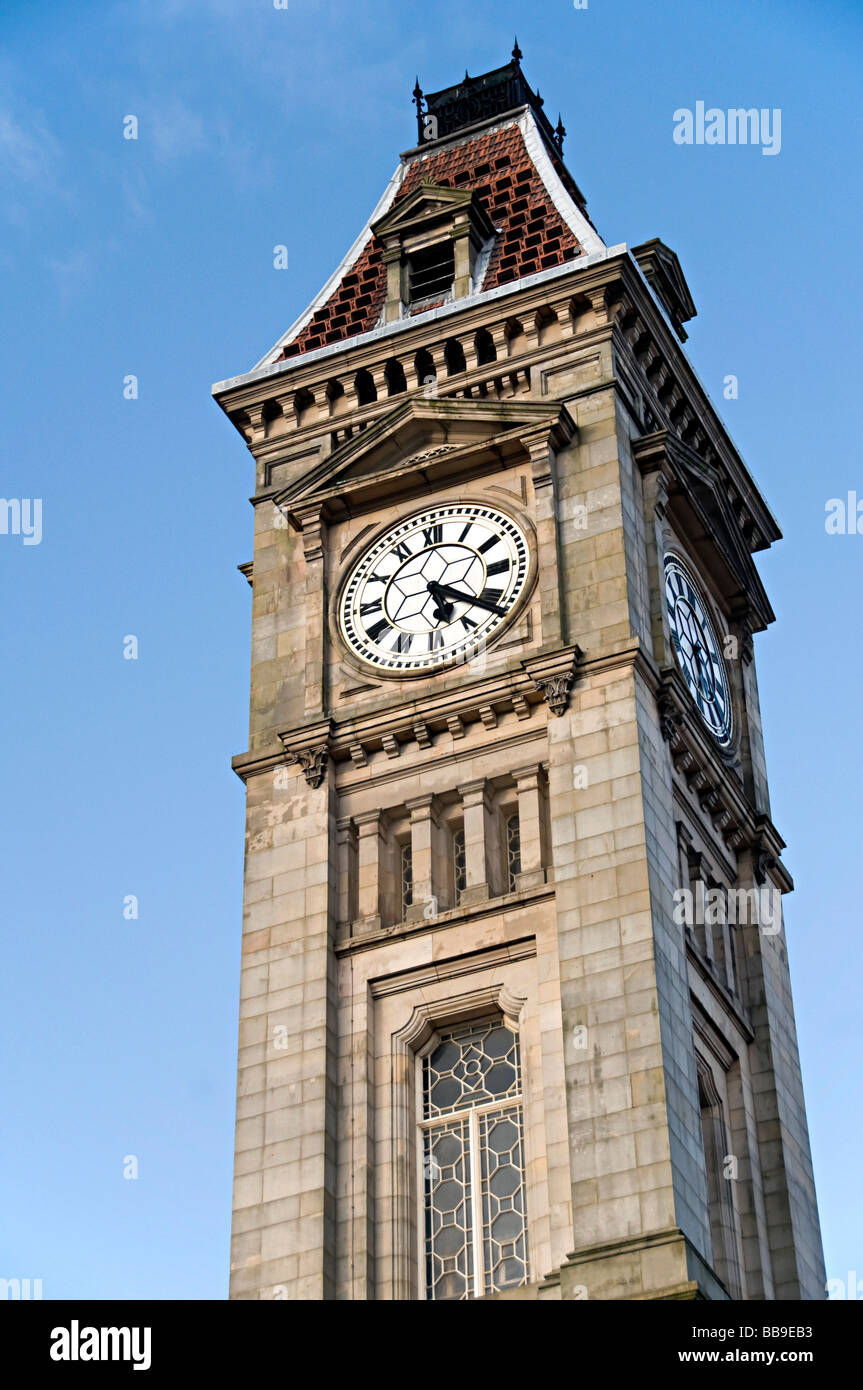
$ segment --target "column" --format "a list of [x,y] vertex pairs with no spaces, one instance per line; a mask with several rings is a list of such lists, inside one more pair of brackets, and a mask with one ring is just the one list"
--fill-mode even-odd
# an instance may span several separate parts
[[304,710],[307,718],[320,717],[324,713],[325,642],[327,590],[326,579],[325,531],[319,503],[296,511],[301,525],[306,570],[305,575],[305,623],[306,645],[305,656],[306,670]]
[[460,900],[462,905],[483,901],[491,896],[488,847],[490,808],[488,785],[484,778],[458,787],[463,804],[466,866],[466,885]]
[[382,925],[381,899],[382,893],[382,866],[384,854],[385,825],[382,811],[377,809],[359,814],[355,818],[358,833],[357,862],[358,883],[357,894],[357,915],[352,935],[358,935],[380,930]]
[[337,921],[340,929],[346,929],[357,915],[356,898],[357,872],[357,827],[350,818],[337,819],[336,829],[338,880],[338,889],[337,898],[338,904]]
[[407,910],[405,920],[409,923],[437,913],[437,902],[435,897],[433,862],[435,833],[437,821],[434,795],[428,794],[408,800],[405,804],[410,815],[412,866],[412,901]]
[[541,781],[542,769],[540,763],[514,770],[512,774],[517,785],[521,871],[516,876],[516,887],[519,891],[539,886],[546,882],[546,874],[544,794]]

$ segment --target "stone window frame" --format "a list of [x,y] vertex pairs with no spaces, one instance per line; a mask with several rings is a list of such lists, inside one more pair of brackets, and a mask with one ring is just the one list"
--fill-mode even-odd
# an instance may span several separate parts
[[676,824],[678,851],[678,874],[681,888],[689,890],[694,896],[699,878],[703,884],[705,893],[718,888],[724,895],[726,904],[725,923],[696,923],[685,927],[685,937],[721,988],[740,1006],[743,1000],[742,951],[734,935],[740,923],[731,924],[728,919],[728,894],[739,887],[739,879],[720,856],[712,852],[702,827],[695,827],[686,820],[677,819]]
[[[470,1224],[463,1227],[466,1241],[472,1248],[472,1291],[466,1296],[470,1300],[501,1290],[488,1287],[494,1271],[487,1265],[488,1243],[485,1238],[485,1204],[484,1155],[494,1153],[483,1141],[484,1132],[506,1116],[519,1132],[520,1163],[515,1169],[519,1175],[519,1185],[523,1206],[526,1198],[526,1177],[524,1155],[524,1070],[521,1033],[509,1027],[498,1009],[490,1014],[455,1027],[438,1024],[430,1039],[416,1054],[416,1065],[420,1072],[416,1089],[421,1100],[419,1125],[421,1133],[418,1154],[420,1162],[418,1228],[419,1289],[429,1298],[426,1239],[425,1227],[428,1213],[427,1165],[429,1149],[434,1147],[434,1136],[445,1134],[454,1124],[467,1131],[467,1139],[462,1138],[464,1168],[469,1172],[471,1213]],[[518,1062],[512,1093],[497,1094],[481,1102],[463,1104],[435,1115],[426,1113],[431,1096],[425,1065],[444,1038],[464,1031],[471,1037],[478,1031],[503,1030],[515,1040]],[[523,1259],[514,1256],[523,1265],[524,1276],[519,1282],[506,1285],[506,1289],[524,1286],[527,1281],[530,1257],[526,1210],[514,1208],[522,1223]]]
[[457,822],[452,822],[449,828],[452,862],[453,894],[453,907],[459,908],[461,896],[466,886],[466,849],[463,817]]
[[519,876],[521,872],[521,851],[520,820],[517,806],[513,809],[503,806],[502,811],[504,826],[504,850],[506,857],[506,892],[511,893],[517,892]]
[[[703,1046],[695,1045],[695,1058],[698,1083],[698,1106],[707,1185],[708,1213],[708,1228],[710,1233],[712,1262],[715,1273],[725,1284],[733,1300],[745,1299],[745,1263],[743,1250],[741,1214],[735,1188],[719,1173],[717,1181],[727,1183],[717,1189],[721,1209],[718,1219],[723,1231],[721,1251],[716,1251],[714,1233],[717,1216],[710,1194],[710,1161],[704,1140],[701,1096],[703,1092],[721,1125],[728,1154],[732,1151],[734,1136],[730,1111],[732,1072],[739,1063],[737,1058],[723,1046],[721,1057],[712,1039],[702,1037]],[[718,1154],[721,1143],[712,1157],[722,1162],[727,1155]],[[747,1154],[735,1155],[745,1163]],[[722,1268],[718,1267],[718,1256],[722,1258]]]
[[[522,1103],[524,1118],[524,1172],[529,1173],[529,1088],[526,1075],[527,1051],[520,1020],[527,997],[514,994],[505,984],[493,984],[434,1002],[415,1005],[406,1024],[391,1036],[392,1076],[406,1078],[403,1085],[393,1079],[391,1099],[392,1245],[393,1298],[400,1301],[426,1301],[422,1233],[422,1152],[419,1140],[422,1111],[422,1057],[434,1043],[439,1029],[496,1015],[519,1036],[522,1052]],[[527,1178],[525,1185],[526,1226],[528,1233],[528,1280],[536,1277],[531,1268],[531,1226],[535,1195]]]

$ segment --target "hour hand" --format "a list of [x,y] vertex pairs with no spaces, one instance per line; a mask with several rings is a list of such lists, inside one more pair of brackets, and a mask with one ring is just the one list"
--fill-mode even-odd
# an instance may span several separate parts
[[436,599],[440,594],[473,605],[475,605],[501,616],[505,616],[506,610],[501,608],[490,600],[473,594],[467,594],[448,585],[430,581],[427,587]]

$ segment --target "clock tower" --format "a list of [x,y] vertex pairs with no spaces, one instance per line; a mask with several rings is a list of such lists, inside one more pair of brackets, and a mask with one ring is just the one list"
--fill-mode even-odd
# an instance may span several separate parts
[[606,246],[563,159],[564,125],[551,126],[516,50],[506,66],[427,96],[416,86],[417,133],[364,230],[314,301],[254,368],[213,388],[255,459],[253,560],[241,567],[253,591],[250,745],[233,763],[247,790],[247,818],[231,1296],[242,1299],[816,1299],[824,1296],[824,1272],[780,902],[792,885],[769,806],[752,638],[774,618],[752,556],[780,537],[775,521],[681,349],[695,308],[676,254],[662,242]]

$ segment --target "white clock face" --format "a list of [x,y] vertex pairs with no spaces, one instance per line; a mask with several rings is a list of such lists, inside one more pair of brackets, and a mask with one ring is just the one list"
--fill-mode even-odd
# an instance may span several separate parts
[[714,628],[703,599],[692,577],[678,558],[669,554],[664,559],[666,603],[676,659],[692,696],[704,721],[722,747],[730,745],[733,725],[731,696],[724,662]]
[[529,567],[528,543],[520,527],[509,517],[489,506],[456,503],[436,506],[406,519],[382,536],[358,561],[345,584],[339,603],[339,618],[343,639],[358,656],[384,671],[420,672],[467,659],[503,625],[525,590]]

